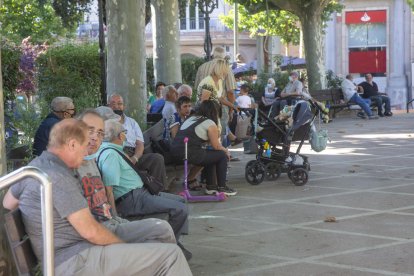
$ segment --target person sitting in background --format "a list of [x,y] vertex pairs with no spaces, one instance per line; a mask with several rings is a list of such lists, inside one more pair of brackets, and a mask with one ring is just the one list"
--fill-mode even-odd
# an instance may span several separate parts
[[[369,99],[373,102],[374,102],[377,107],[378,111],[378,116],[382,117],[387,116],[389,117],[393,115],[392,111],[391,113],[391,109],[390,98],[384,93],[379,93],[378,86],[373,80],[373,76],[370,74],[366,74],[365,77],[366,81],[359,84],[358,86],[360,86],[363,88],[363,92],[362,97],[368,99]],[[384,114],[382,111],[383,109],[383,105],[385,105],[385,110]]]
[[274,118],[279,114],[281,109],[283,109],[285,105],[292,105],[297,102],[295,101],[299,98],[301,98],[303,90],[303,83],[298,80],[299,76],[298,72],[294,71],[292,71],[289,76],[289,82],[286,86],[282,91],[280,95],[280,98],[276,100],[275,101],[272,105],[270,114],[270,118]]
[[279,95],[280,91],[276,86],[275,80],[273,78],[269,78],[263,95],[261,99],[264,106],[270,108],[271,104],[272,105]]
[[[223,192],[227,195],[236,195],[237,191],[226,186],[226,177],[227,165],[230,155],[227,149],[220,144],[219,137],[218,124],[219,106],[216,101],[208,100],[201,101],[201,103],[197,112],[186,120],[181,126],[171,145],[171,153],[177,160],[184,160],[185,149],[184,138],[188,137],[188,163],[205,168],[204,169],[207,179],[206,194],[212,194],[219,192]],[[205,149],[204,147],[207,143],[210,144],[212,149]]]
[[341,88],[346,102],[351,102],[355,103],[360,106],[365,113],[358,113],[358,117],[365,119],[367,114],[369,119],[378,119],[378,116],[373,115],[371,110],[370,107],[370,103],[371,103],[370,99],[365,99],[361,98],[357,92],[358,88],[353,82],[353,76],[349,74],[348,74],[341,84]]
[[176,106],[177,110],[166,122],[166,129],[167,133],[165,133],[165,136],[169,136],[171,141],[175,136],[183,122],[187,119],[191,112],[191,100],[189,97],[185,96],[180,96],[176,102]]
[[[91,213],[87,202],[79,190],[79,179],[73,170],[80,167],[87,152],[89,127],[83,122],[73,119],[66,119],[54,125],[51,131],[47,150],[29,164],[40,169],[48,175],[53,185],[52,195],[53,213],[54,249],[54,271],[56,275],[153,275],[159,274],[160,270],[173,275],[192,275],[182,252],[175,244],[148,244],[133,243],[128,244],[95,220]],[[4,198],[3,207],[12,210],[19,208],[24,219],[24,226],[27,232],[36,257],[42,264],[43,260],[43,247],[42,212],[40,190],[36,178],[27,178],[11,186]]]
[[166,85],[162,82],[157,82],[155,89],[156,91],[156,99],[150,105],[149,109],[149,113],[161,113],[163,109],[165,102],[164,96],[162,93],[162,92]]
[[158,179],[163,183],[166,190],[168,186],[164,158],[161,154],[155,153],[148,153],[144,154],[144,139],[142,131],[139,125],[133,118],[129,117],[124,114],[124,102],[122,96],[118,94],[113,94],[109,96],[109,105],[114,112],[122,117],[120,122],[127,131],[126,136],[126,142],[124,146],[124,150],[131,159],[132,163],[134,163],[139,170],[148,171],[150,175]]
[[52,112],[47,115],[47,116],[41,123],[35,134],[33,146],[33,154],[36,156],[40,156],[43,151],[45,150],[48,143],[49,138],[49,134],[53,126],[57,123],[63,119],[72,118],[75,114],[75,107],[71,98],[65,97],[55,97],[51,103],[51,108]]
[[191,99],[192,99],[192,89],[189,85],[185,84],[183,84],[177,89],[178,97],[185,96]]
[[177,111],[175,105],[176,100],[177,102],[178,95],[177,90],[172,85],[168,85],[170,86],[166,86],[163,90],[163,94],[165,95],[165,104],[162,111],[162,115],[164,120],[168,119]]

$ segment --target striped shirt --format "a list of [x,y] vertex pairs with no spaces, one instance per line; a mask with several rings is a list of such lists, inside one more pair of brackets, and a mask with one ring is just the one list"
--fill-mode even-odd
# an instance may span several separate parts
[[[214,62],[214,60],[205,63],[201,65],[198,69],[195,80],[194,87],[198,88],[199,85],[201,81],[212,73]],[[224,91],[227,91],[226,92],[235,90],[237,87],[234,76],[231,70],[229,70],[229,73],[224,80],[223,84],[224,86]]]

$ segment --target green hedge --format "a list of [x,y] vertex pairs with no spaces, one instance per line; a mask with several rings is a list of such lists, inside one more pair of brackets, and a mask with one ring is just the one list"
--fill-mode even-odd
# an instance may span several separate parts
[[5,41],[0,41],[1,53],[1,66],[3,85],[4,97],[4,101],[11,100],[15,98],[14,92],[17,86],[20,82],[22,80],[23,76],[21,72],[19,72],[19,65],[21,53],[21,50],[15,45]]
[[37,61],[38,73],[38,95],[43,103],[42,114],[48,113],[47,107],[54,97],[61,96],[66,96],[73,99],[77,110],[83,110],[84,108],[98,106],[101,102],[100,88],[101,78],[101,74],[99,58],[99,49],[97,44],[88,44],[76,45],[69,44],[56,47],[49,48],[46,54],[39,57]]

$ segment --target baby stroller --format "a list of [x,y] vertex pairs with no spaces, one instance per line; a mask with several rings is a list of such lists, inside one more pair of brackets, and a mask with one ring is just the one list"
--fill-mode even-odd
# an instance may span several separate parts
[[[309,140],[309,136],[311,128],[315,119],[319,114],[320,110],[319,106],[314,103],[310,100],[309,101],[301,100],[295,106],[292,111],[292,116],[293,121],[290,127],[287,121],[276,121],[269,117],[262,111],[258,109],[258,126],[254,128],[264,128],[256,133],[256,142],[258,145],[258,152],[255,160],[250,161],[246,164],[245,177],[248,182],[253,185],[259,185],[265,178],[268,180],[276,180],[282,173],[286,173],[293,183],[298,186],[306,185],[308,178],[308,173],[310,166],[307,156],[300,154],[301,148],[305,140]],[[299,144],[296,152],[290,152],[291,143],[298,140]]]

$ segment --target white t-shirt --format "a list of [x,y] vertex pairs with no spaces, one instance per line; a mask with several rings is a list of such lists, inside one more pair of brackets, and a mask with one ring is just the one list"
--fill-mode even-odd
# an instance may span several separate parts
[[239,96],[236,100],[238,106],[242,108],[250,108],[250,107],[252,103],[251,98],[247,95],[243,95]]
[[124,115],[124,122],[123,127],[127,130],[126,137],[126,144],[125,146],[131,147],[135,147],[136,145],[136,141],[138,140],[144,143],[143,133],[138,124],[134,119]]

